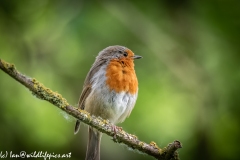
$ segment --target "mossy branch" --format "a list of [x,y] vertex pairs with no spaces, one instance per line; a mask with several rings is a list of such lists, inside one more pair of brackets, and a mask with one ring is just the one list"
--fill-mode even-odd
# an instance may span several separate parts
[[178,154],[176,150],[182,147],[180,142],[176,140],[168,145],[169,146],[160,149],[154,141],[149,144],[139,140],[136,136],[128,133],[121,129],[118,129],[117,132],[113,130],[113,126],[110,122],[99,117],[91,116],[88,112],[79,109],[69,104],[66,99],[62,97],[59,93],[54,92],[48,88],[47,88],[42,84],[35,79],[26,76],[17,71],[14,65],[6,62],[0,59],[0,68],[6,73],[26,87],[31,91],[33,95],[37,96],[40,99],[45,100],[51,103],[67,113],[78,119],[84,123],[89,125],[95,128],[101,132],[113,137],[117,143],[122,143],[126,144],[129,148],[135,149],[143,153],[145,153],[156,158],[160,160],[179,160]]

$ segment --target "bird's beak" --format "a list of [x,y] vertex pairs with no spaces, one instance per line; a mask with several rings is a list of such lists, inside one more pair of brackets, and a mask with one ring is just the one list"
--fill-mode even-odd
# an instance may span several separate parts
[[131,57],[134,59],[141,59],[142,57],[143,56],[135,55]]

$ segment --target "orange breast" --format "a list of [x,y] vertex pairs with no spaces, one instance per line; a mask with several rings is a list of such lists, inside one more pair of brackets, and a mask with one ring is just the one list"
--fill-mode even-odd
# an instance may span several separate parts
[[138,88],[138,81],[135,73],[133,60],[131,59],[124,58],[122,59],[115,59],[111,60],[107,68],[106,73],[107,80],[106,82],[110,89],[111,89],[117,92],[121,92],[123,91],[128,92],[132,94],[134,94],[137,92]]

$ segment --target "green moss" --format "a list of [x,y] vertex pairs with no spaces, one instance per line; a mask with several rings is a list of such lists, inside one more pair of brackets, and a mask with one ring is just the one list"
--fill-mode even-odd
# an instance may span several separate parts
[[160,148],[158,148],[158,150],[161,156],[163,153],[164,153],[162,149]]
[[150,144],[152,146],[158,149],[159,149],[159,148],[156,143],[157,142],[151,141]]
[[143,142],[139,142],[139,147],[140,145],[142,149],[144,145],[144,143]]
[[[32,93],[36,96],[41,99],[46,100],[57,106],[61,108],[64,108],[69,105],[66,100],[66,99],[62,97],[63,96],[58,93],[54,92],[50,89],[45,87],[44,85],[40,83],[34,78],[32,80],[33,86],[35,91]],[[37,93],[34,93],[35,92]]]
[[12,71],[16,70],[15,65],[13,64],[8,63],[2,60],[1,61],[2,65],[3,63],[4,68],[8,69],[6,70],[11,70]]
[[131,135],[134,139],[138,139],[139,138],[135,135]]

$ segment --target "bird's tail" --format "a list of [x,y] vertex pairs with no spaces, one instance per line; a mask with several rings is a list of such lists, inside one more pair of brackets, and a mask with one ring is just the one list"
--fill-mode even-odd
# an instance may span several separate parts
[[100,160],[100,145],[102,133],[94,130],[90,127],[89,128],[89,136],[87,150],[86,156],[85,160]]

